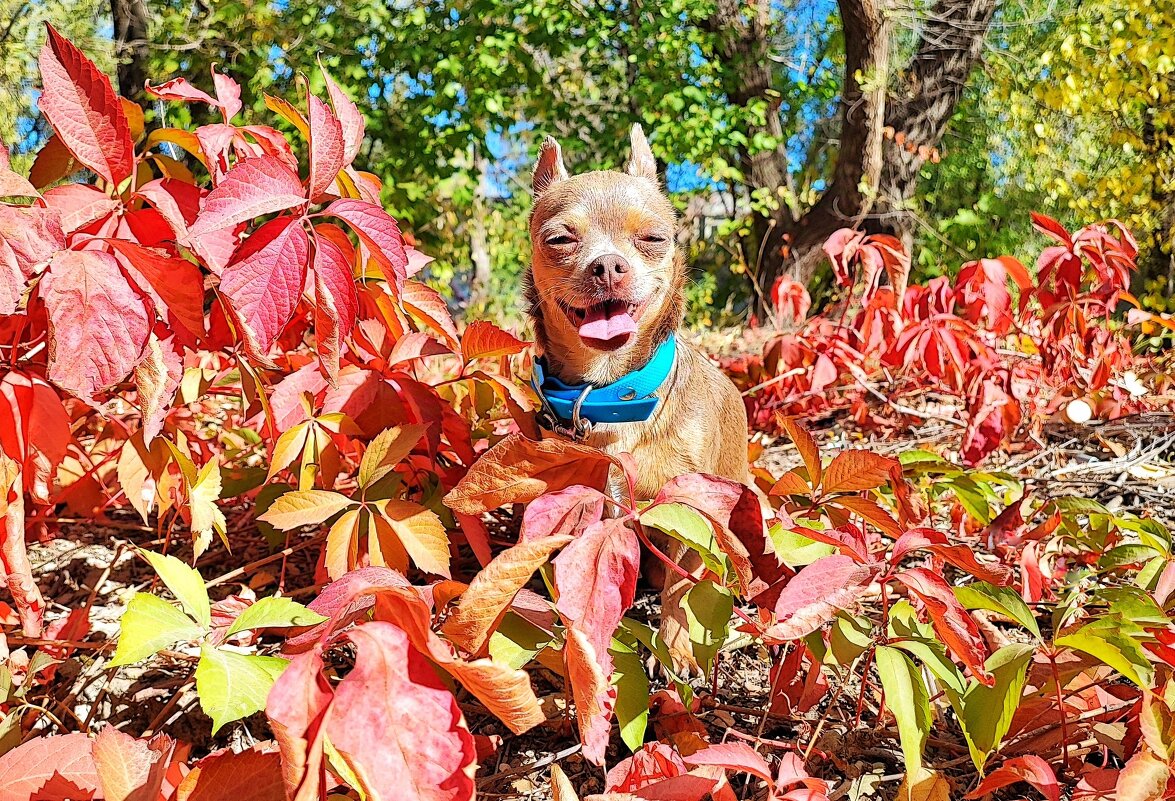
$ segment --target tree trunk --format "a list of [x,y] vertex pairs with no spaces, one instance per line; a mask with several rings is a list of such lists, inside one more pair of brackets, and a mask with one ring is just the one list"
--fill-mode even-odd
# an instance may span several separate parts
[[474,195],[469,223],[470,247],[470,255],[473,268],[469,288],[469,306],[475,308],[485,303],[488,297],[492,263],[485,218],[489,212],[488,199],[489,164],[487,159],[478,152],[476,159],[478,182]]
[[878,217],[869,228],[897,235],[911,252],[917,221],[911,205],[915,194],[919,171],[940,143],[969,77],[979,58],[998,0],[938,0],[924,24],[918,50],[891,94],[886,121],[888,137],[885,146]]
[[815,205],[784,231],[789,243],[788,251],[763,264],[765,277],[772,281],[785,271],[798,281],[808,283],[824,258],[821,247],[831,234],[840,228],[859,226],[871,210],[881,179],[887,93],[891,24],[887,15],[888,0],[839,0],[846,51],[844,79],[841,97],[841,130],[837,159],[829,185]]
[[145,93],[144,85],[148,77],[146,67],[149,58],[148,43],[148,14],[145,0],[110,0],[113,25],[119,94],[136,103],[141,102]]
[[[807,284],[823,261],[822,244],[834,231],[845,226],[895,232],[912,244],[914,222],[908,206],[916,188],[918,171],[939,143],[979,55],[998,0],[937,0],[924,25],[915,57],[902,71],[897,92],[888,91],[892,26],[888,13],[892,0],[839,0],[846,49],[838,155],[828,186],[814,206],[796,217],[782,201],[768,214],[755,217],[757,245],[754,274],[761,302],[777,277],[785,273]],[[710,28],[718,33],[718,53],[726,62],[730,100],[744,107],[756,101],[766,102],[768,111],[762,132],[782,143],[773,150],[741,153],[746,181],[752,190],[767,190],[777,198],[790,181],[778,109],[779,97],[771,91],[772,68],[768,56],[771,0],[755,0],[750,4],[736,0],[720,0]]]

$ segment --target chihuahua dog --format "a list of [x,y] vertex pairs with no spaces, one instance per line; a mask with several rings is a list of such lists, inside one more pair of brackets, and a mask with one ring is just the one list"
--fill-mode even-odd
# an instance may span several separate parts
[[[684,473],[708,473],[745,483],[748,479],[746,411],[739,393],[731,381],[701,353],[675,337],[684,315],[685,261],[676,248],[677,213],[657,180],[655,161],[640,125],[632,126],[631,154],[624,171],[599,171],[570,176],[563,163],[559,144],[550,136],[544,141],[533,175],[534,204],[529,223],[534,258],[526,277],[526,297],[546,375],[569,387],[606,388],[645,368],[665,364],[648,419],[619,422],[599,422],[578,431],[582,440],[611,454],[630,453],[636,462],[637,491],[642,499],[652,498],[664,483]],[[693,663],[681,600],[693,583],[664,570],[662,635],[680,666]],[[691,573],[700,569],[700,559],[683,547],[671,549],[670,556]]]

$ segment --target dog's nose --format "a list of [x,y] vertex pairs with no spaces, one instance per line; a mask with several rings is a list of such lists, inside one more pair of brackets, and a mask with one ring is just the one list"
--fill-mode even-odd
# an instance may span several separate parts
[[597,258],[589,264],[589,271],[594,281],[599,285],[612,289],[622,284],[627,280],[631,267],[625,258],[617,254],[609,254]]

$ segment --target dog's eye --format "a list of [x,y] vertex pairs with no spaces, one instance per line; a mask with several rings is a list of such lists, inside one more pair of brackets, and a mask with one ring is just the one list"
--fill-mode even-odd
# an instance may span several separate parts
[[573,237],[567,234],[559,234],[546,239],[546,244],[549,246],[558,247],[571,245],[575,244],[577,240]]
[[642,234],[638,239],[643,243],[654,245],[660,245],[665,243],[668,241],[666,237],[658,233],[654,233],[650,233]]

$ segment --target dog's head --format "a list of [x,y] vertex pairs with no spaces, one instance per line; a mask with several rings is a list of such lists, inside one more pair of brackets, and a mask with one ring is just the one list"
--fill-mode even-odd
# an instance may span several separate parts
[[533,175],[534,203],[530,223],[533,257],[528,292],[539,341],[545,353],[568,372],[591,381],[607,381],[639,365],[682,322],[684,269],[676,248],[676,212],[657,180],[655,162],[640,125],[635,125],[631,135],[632,152],[624,171],[602,171],[569,176],[564,166],[559,145],[550,137],[544,142]]

